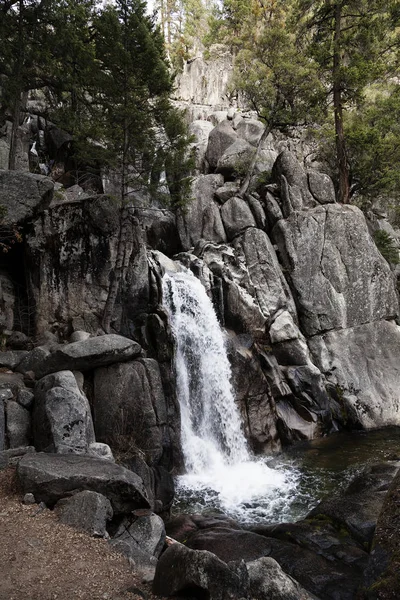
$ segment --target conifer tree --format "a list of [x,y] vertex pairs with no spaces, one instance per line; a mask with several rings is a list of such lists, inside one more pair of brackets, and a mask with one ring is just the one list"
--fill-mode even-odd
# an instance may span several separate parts
[[317,62],[320,77],[326,88],[326,104],[332,102],[333,107],[339,201],[346,203],[350,200],[350,169],[345,130],[345,112],[359,107],[362,102],[366,88],[376,82],[382,81],[392,73],[394,55],[393,50],[396,35],[394,29],[395,24],[394,15],[395,2],[387,0],[297,0],[297,25],[299,36],[303,43],[303,51]]

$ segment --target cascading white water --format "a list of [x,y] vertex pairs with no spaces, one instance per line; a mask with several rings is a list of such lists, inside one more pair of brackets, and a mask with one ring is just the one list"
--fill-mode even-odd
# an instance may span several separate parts
[[257,513],[263,504],[262,514],[273,511],[274,504],[281,503],[293,487],[293,479],[290,484],[286,473],[269,468],[263,461],[256,461],[249,452],[241,426],[239,412],[235,402],[231,384],[231,370],[225,347],[223,335],[211,302],[202,284],[189,271],[167,274],[163,277],[163,292],[164,304],[168,310],[177,345],[175,361],[177,382],[177,392],[181,410],[182,446],[187,474],[180,477],[178,483],[178,492],[183,490],[187,496],[200,494],[205,504],[209,500],[227,512],[238,517],[247,518],[249,505]]

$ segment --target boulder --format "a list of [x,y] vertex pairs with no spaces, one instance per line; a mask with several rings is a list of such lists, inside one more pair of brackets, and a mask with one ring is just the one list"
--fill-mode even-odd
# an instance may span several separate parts
[[77,330],[72,333],[69,339],[69,343],[80,342],[85,341],[91,337],[91,334],[87,332]]
[[15,370],[22,360],[28,355],[28,351],[19,351],[15,350],[15,351],[0,352],[0,367],[5,367],[11,370]]
[[50,178],[35,174],[16,171],[7,171],[0,171],[0,205],[6,209],[6,213],[3,219],[3,225],[14,225],[22,223],[28,219],[32,219],[36,215],[44,211],[50,204],[52,197],[54,187],[54,183]]
[[9,448],[16,448],[23,447],[29,445],[31,434],[31,419],[29,411],[24,408],[12,399],[6,401],[6,432]]
[[228,355],[232,368],[232,382],[236,400],[239,404],[243,418],[243,425],[245,434],[253,450],[257,453],[267,453],[281,448],[276,428],[276,410],[268,382],[263,372],[255,350],[252,346],[252,340],[250,336],[240,335],[236,336],[232,334],[227,344]]
[[286,201],[292,210],[298,210],[304,207],[311,207],[315,206],[316,202],[309,190],[308,183],[307,173],[294,154],[288,150],[284,150],[277,158],[273,167],[273,177],[276,182],[281,185],[281,193],[286,197],[281,199]]
[[368,549],[371,545],[377,521],[388,489],[398,470],[398,465],[382,464],[368,467],[350,483],[342,493],[334,494],[321,502],[309,513],[310,517],[328,518],[339,526],[344,526],[354,539]]
[[[141,347],[133,340],[114,334],[110,334],[91,338],[81,341],[75,342],[61,346],[58,349],[31,365],[32,369],[38,378],[43,377],[48,374],[66,370],[84,371],[128,360],[139,356],[141,352]],[[38,351],[37,347],[33,352]]]
[[82,454],[88,452],[89,446],[95,439],[89,403],[87,399],[78,387],[75,377],[71,371],[60,371],[60,372],[48,375],[38,381],[35,387],[35,402],[33,416],[33,430],[35,446],[40,451]]
[[29,337],[25,334],[23,332],[14,330],[10,334],[7,339],[7,347],[13,350],[27,350],[31,348],[31,341]]
[[206,551],[200,552],[191,550],[176,542],[164,552],[158,561],[153,584],[153,593],[157,595],[168,596],[185,593],[193,595],[198,598],[211,598],[215,600],[238,600],[247,596],[249,582],[246,568],[244,562],[228,565],[213,554]]
[[300,321],[305,335],[310,336],[332,329],[343,329],[382,319],[395,317],[398,313],[398,302],[395,291],[393,276],[389,266],[380,254],[371,238],[362,212],[355,206],[330,204],[312,209],[292,213],[288,218],[278,221],[273,230],[273,236],[278,245],[283,264],[289,275],[297,300]]
[[204,172],[205,159],[210,132],[214,129],[214,125],[211,122],[203,120],[195,120],[189,124],[189,134],[195,136],[195,141],[191,145],[192,150],[194,153],[196,170],[197,169]]
[[209,134],[208,143],[206,154],[206,159],[211,169],[215,171],[219,160],[227,148],[233,144],[238,138],[237,134],[234,130],[231,123],[225,119],[215,127]]
[[229,561],[235,561],[244,560],[248,562],[269,556],[278,562],[281,568],[303,586],[308,592],[326,600],[354,600],[354,596],[358,586],[360,572],[343,563],[333,562],[314,552],[290,542],[266,537],[247,531],[237,531],[221,528],[201,530],[189,536],[186,545],[193,549],[213,552],[220,560]]
[[258,144],[264,131],[265,127],[261,122],[255,119],[249,119],[245,118],[247,119],[243,119],[237,124],[236,129],[238,136],[256,148]]
[[32,391],[26,388],[21,388],[18,392],[17,401],[21,406],[27,409],[31,409],[34,401],[34,395]]
[[277,200],[271,193],[267,191],[265,195],[264,202],[265,211],[268,225],[269,229],[272,230],[274,226],[279,220],[283,218],[282,210]]
[[253,228],[249,228],[238,238],[234,242],[234,246],[238,256],[246,263],[250,281],[252,295],[254,295],[263,313],[267,319],[271,319],[280,309],[286,309],[292,314],[296,314],[294,302],[288,285],[285,279],[280,266],[274,249],[266,233],[258,229]]
[[214,194],[217,189],[221,187],[223,183],[223,179],[222,175],[199,175],[193,179],[192,188],[192,194],[193,198],[186,209],[178,215],[177,222],[179,235],[183,249],[187,250],[194,246],[200,239],[220,243],[226,241],[226,237],[218,206],[214,199]]
[[93,491],[86,490],[77,493],[69,498],[64,498],[58,501],[55,507],[56,514],[62,523],[78,529],[85,532],[94,537],[106,537],[107,533],[106,524],[113,517],[113,512],[110,501],[103,495]]
[[163,521],[160,517],[148,511],[139,510],[134,513],[133,518],[128,518],[123,521],[114,535],[110,543],[113,548],[127,557],[134,566],[136,571],[143,572],[154,575],[155,566],[164,546],[165,540],[165,529]]
[[385,498],[377,523],[368,564],[364,574],[363,580],[359,595],[360,600],[382,600],[386,598],[397,598],[400,587],[400,557],[399,553],[400,545],[399,533],[400,529],[400,472],[394,479]]
[[70,496],[79,491],[90,490],[101,494],[110,500],[113,510],[115,514],[127,514],[138,508],[149,508],[149,500],[141,478],[133,472],[107,460],[87,456],[38,453],[24,456],[19,463],[17,473],[24,493],[33,493],[38,502],[43,501],[51,507],[62,498]]
[[368,553],[359,542],[355,541],[347,530],[341,525],[334,526],[330,520],[322,516],[313,518],[308,517],[295,523],[283,523],[268,525],[257,525],[249,527],[251,531],[266,537],[286,541],[311,551],[333,563],[334,562],[342,563],[353,568],[355,577],[360,578],[368,562]]
[[164,446],[168,444],[167,410],[158,363],[152,359],[141,359],[136,361],[117,364],[95,370],[94,381],[94,420],[96,435],[98,439],[109,444],[116,450],[124,454],[135,454],[138,450],[143,452],[149,465],[153,465],[159,462],[163,454]]
[[219,159],[217,164],[216,171],[217,173],[221,173],[225,178],[232,178],[243,177],[246,175],[255,151],[253,147],[246,141],[238,139],[225,150]]
[[298,339],[301,335],[297,326],[294,322],[292,315],[286,310],[277,314],[269,330],[270,339],[273,344],[290,340],[294,340]]
[[113,461],[115,460],[111,449],[108,445],[100,442],[93,442],[89,444],[88,450],[88,454],[97,457]]
[[254,217],[256,224],[259,229],[265,229],[267,222],[265,213],[262,205],[259,199],[252,195],[248,195],[248,203]]
[[[225,326],[240,333],[250,333],[256,338],[265,336],[265,329],[266,319],[253,293],[254,289],[251,283],[245,260],[241,251],[226,245],[206,244],[201,253],[205,264],[212,270],[215,289],[215,284],[218,280],[222,282],[223,300],[220,317]],[[246,231],[255,231],[253,228]]]
[[17,465],[18,463],[25,454],[31,453],[35,453],[35,448],[32,446],[23,446],[25,447],[14,448],[6,450],[0,451],[0,470],[6,469],[8,467]]
[[267,557],[263,557],[257,560],[247,563],[246,567],[249,575],[250,589],[250,595],[253,600],[316,600],[314,596],[301,587],[297,582],[285,573],[274,559]]
[[318,172],[314,171],[308,171],[308,182],[310,191],[313,196],[318,203],[322,204],[335,203],[336,201],[336,197],[333,182],[329,176],[323,173]]
[[239,191],[240,187],[237,182],[232,182],[228,181],[222,186],[217,189],[215,193],[215,196],[221,204],[225,203],[226,201],[235,196],[236,196]]
[[237,197],[232,197],[221,207],[221,216],[228,239],[230,241],[249,227],[256,227],[256,223],[249,206],[247,202],[241,198]]

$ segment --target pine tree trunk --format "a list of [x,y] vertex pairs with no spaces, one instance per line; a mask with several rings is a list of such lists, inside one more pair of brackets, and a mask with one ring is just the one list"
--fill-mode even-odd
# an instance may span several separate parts
[[20,93],[16,93],[14,99],[12,115],[12,126],[10,146],[9,157],[9,162],[8,166],[9,170],[16,170],[16,156],[18,139],[17,139],[19,123],[20,115],[20,105],[21,97]]
[[22,81],[22,72],[24,57],[24,41],[23,20],[24,4],[23,0],[19,0],[19,5],[18,43],[18,56],[14,74],[14,85],[15,87],[12,110],[12,127],[10,147],[9,158],[9,170],[16,170],[16,165],[17,137],[18,132],[21,109]]
[[350,196],[350,185],[349,181],[350,177],[343,124],[343,117],[342,94],[340,75],[341,59],[341,26],[342,10],[341,3],[337,2],[335,6],[335,21],[334,44],[333,67],[333,98],[335,126],[336,158],[337,162],[339,181],[339,191],[338,198],[341,203],[348,203]]
[[118,241],[116,261],[114,269],[112,273],[108,294],[103,313],[102,326],[106,333],[110,332],[112,317],[119,289],[124,273],[126,242],[130,225],[130,218],[129,209],[125,206],[121,208],[120,227],[118,237]]
[[[124,120],[122,157],[121,174],[121,212],[116,261],[114,269],[112,273],[107,299],[105,304],[102,322],[102,326],[106,333],[110,333],[111,321],[121,282],[124,275],[126,244],[130,222],[129,208],[127,204],[128,180],[128,164],[127,166],[129,144],[127,114],[128,88],[127,74],[125,70],[124,77],[125,77],[124,86]],[[124,19],[125,28],[128,27],[126,10],[125,9]]]
[[243,197],[247,193],[254,171],[259,155],[262,146],[265,140],[266,140],[272,129],[270,125],[267,125],[265,128],[259,141],[255,152],[249,167],[245,178],[238,194],[239,197]]

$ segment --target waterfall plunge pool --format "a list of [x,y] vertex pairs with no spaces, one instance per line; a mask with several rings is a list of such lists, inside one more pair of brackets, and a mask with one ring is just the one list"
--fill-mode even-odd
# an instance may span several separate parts
[[343,486],[367,464],[382,462],[396,457],[400,450],[400,427],[370,432],[341,433],[311,442],[299,444],[277,456],[260,458],[253,456],[249,450],[243,433],[231,383],[231,370],[224,342],[224,337],[210,299],[200,281],[190,272],[183,268],[180,272],[165,274],[163,280],[163,300],[168,313],[176,341],[175,364],[177,391],[181,413],[181,440],[186,472],[176,480],[176,498],[174,513],[223,513],[243,523],[293,522],[302,518],[328,493]]
[[260,462],[273,472],[265,471],[265,477],[272,477],[264,482],[256,480],[258,490],[252,487],[252,475],[261,476],[262,470],[257,473],[251,473],[248,469],[227,471],[224,479],[210,480],[193,477],[189,474],[176,477],[176,498],[173,508],[173,514],[187,513],[212,514],[224,514],[242,523],[266,523],[293,522],[300,520],[325,496],[344,487],[364,466],[400,459],[400,427],[392,427],[377,430],[337,433],[328,437],[306,442],[300,442],[275,457],[266,457]]

